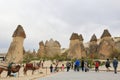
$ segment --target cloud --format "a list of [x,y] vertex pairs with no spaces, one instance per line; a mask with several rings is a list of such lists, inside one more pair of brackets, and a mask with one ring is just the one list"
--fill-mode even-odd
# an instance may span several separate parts
[[51,38],[60,42],[62,46],[68,48],[69,46],[69,39],[72,33],[76,32],[83,35],[84,39],[84,43],[90,40],[91,36],[95,33],[98,39],[102,34],[104,29],[108,29],[112,35],[113,36],[120,36],[119,28],[120,22],[120,15],[119,17],[120,11],[120,1],[118,0],[70,0],[26,0],[22,1],[18,0],[1,0],[0,3],[0,27],[0,35],[1,39],[0,40],[0,44],[1,52],[7,51],[12,40],[12,35],[18,24],[22,25],[26,33],[27,37],[25,40],[24,45],[25,49],[30,50],[36,49],[36,51],[39,47],[38,43],[42,40],[45,42],[45,40],[49,40]]

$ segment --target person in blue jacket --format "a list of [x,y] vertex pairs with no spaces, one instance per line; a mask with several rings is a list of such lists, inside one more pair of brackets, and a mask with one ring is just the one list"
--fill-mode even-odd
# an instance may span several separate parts
[[116,58],[114,58],[113,63],[114,73],[116,74],[117,73],[118,61]]
[[78,72],[80,68],[80,60],[77,59],[75,62],[75,68],[76,66],[75,71],[77,70]]

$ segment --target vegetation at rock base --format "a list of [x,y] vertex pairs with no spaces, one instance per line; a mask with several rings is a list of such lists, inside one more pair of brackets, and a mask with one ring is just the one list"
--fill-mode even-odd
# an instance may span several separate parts
[[110,56],[110,57],[112,60],[115,56],[119,61],[120,59],[120,50],[114,49]]

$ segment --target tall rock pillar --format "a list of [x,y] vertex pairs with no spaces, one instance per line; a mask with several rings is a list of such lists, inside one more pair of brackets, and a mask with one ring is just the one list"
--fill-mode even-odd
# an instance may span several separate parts
[[80,58],[85,57],[85,49],[83,43],[83,39],[82,35],[78,35],[77,33],[72,33],[71,37],[70,38],[70,43],[69,48],[68,57],[72,59],[76,58]]
[[12,36],[13,37],[13,41],[11,43],[6,56],[5,60],[8,64],[9,62],[20,63],[23,59],[23,44],[24,40],[26,37],[26,35],[21,25],[18,25],[16,30],[14,32]]
[[115,44],[113,38],[112,39],[111,35],[107,29],[105,29],[101,37],[101,40],[98,47],[98,53],[99,53],[101,58],[109,58],[109,57],[113,51],[114,49]]
[[39,44],[38,55],[40,57],[44,57],[45,53],[45,46],[43,41],[42,40]]
[[98,50],[97,38],[95,34],[91,37],[91,39],[89,45],[89,52],[90,58],[98,58],[97,54],[98,56],[98,54],[97,50],[98,52],[97,48]]

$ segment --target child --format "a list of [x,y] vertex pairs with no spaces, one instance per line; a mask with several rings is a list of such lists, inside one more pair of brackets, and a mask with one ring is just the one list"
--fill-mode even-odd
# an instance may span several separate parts
[[62,64],[61,71],[64,71],[64,64]]

